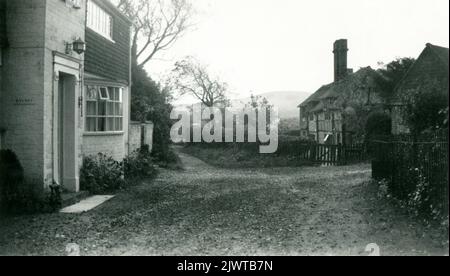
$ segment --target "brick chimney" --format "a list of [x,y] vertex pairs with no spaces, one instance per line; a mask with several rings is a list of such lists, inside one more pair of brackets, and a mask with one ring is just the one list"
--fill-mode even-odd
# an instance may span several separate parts
[[347,39],[342,39],[335,41],[333,51],[334,55],[334,80],[335,82],[340,80],[346,77],[348,73],[347,62],[347,58],[348,46]]

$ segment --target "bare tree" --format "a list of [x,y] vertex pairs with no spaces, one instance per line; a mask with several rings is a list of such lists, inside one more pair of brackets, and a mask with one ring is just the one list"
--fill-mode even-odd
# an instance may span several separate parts
[[132,43],[132,59],[135,65],[139,66],[143,66],[149,62],[158,52],[169,49],[192,25],[191,21],[193,13],[193,6],[186,0],[117,0],[117,7],[132,20],[133,24]]
[[270,104],[266,97],[261,97],[263,96],[251,94],[250,100],[245,106],[246,108],[259,109],[257,108],[264,109],[270,109],[274,107],[274,106]]
[[220,106],[224,107],[229,105],[229,101],[226,96],[228,86],[225,82],[221,82],[218,78],[214,77],[208,72],[207,67],[201,64],[191,57],[185,59],[176,63],[173,72],[173,88],[181,95],[189,95],[193,96],[199,100],[207,107]]

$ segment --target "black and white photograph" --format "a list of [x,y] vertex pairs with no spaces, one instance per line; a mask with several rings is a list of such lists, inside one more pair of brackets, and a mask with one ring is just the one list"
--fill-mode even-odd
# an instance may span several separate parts
[[0,0],[0,256],[165,256],[178,258],[165,268],[173,272],[276,272],[281,266],[271,257],[340,256],[449,256],[448,114],[449,110],[449,0],[17,0]]

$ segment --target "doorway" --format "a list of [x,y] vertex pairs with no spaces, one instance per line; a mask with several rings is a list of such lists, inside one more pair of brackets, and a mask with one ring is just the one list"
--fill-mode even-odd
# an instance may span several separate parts
[[78,179],[77,150],[77,102],[77,78],[73,75],[59,72],[58,82],[55,91],[55,100],[54,104],[55,108],[54,121],[54,180],[64,188],[64,190],[71,192],[77,192],[79,189]]

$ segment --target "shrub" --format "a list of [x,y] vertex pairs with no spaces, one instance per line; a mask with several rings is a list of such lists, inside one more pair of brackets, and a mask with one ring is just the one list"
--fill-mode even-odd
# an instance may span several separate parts
[[442,141],[438,131],[436,135],[432,135],[431,138],[420,137],[421,142],[417,142],[411,137],[402,137],[399,141],[381,142],[375,142],[373,147],[374,157],[372,165],[373,173],[373,177],[378,180],[383,178],[387,180],[390,195],[397,200],[401,201],[403,206],[414,214],[426,219],[439,220],[439,218],[448,216],[448,142]]
[[392,125],[392,121],[390,116],[384,113],[378,112],[369,115],[365,127],[365,133],[367,138],[380,135],[388,135],[391,133]]
[[15,153],[10,150],[2,150],[0,153],[0,208],[2,212],[10,214],[16,214],[54,211],[60,207],[61,201],[61,197],[58,189],[52,189],[52,193],[44,193],[43,188],[43,184],[39,181],[26,181],[24,178],[24,171]]
[[92,156],[84,158],[83,166],[80,171],[80,183],[81,189],[89,192],[93,194],[98,194],[116,191],[125,188],[126,184],[130,184],[135,180],[153,177],[157,173],[157,168],[154,164],[153,159],[150,153],[148,146],[143,146],[142,148],[135,152],[124,158],[122,162],[119,162],[110,157],[100,153],[96,156]]
[[36,182],[23,181],[9,191],[9,193],[4,197],[5,203],[3,207],[3,212],[10,214],[21,214],[28,213],[45,212],[54,211],[57,207],[51,204],[50,195],[43,192],[42,188],[42,183]]
[[10,150],[1,150],[0,153],[0,203],[3,210],[10,209],[9,207],[14,200],[15,196],[17,195],[18,189],[24,181],[24,172],[22,167],[15,153]]
[[15,153],[10,150],[0,150],[0,188],[2,192],[2,197],[7,196],[7,194],[14,190],[15,187],[19,186],[24,180],[24,173],[23,168],[20,163]]
[[407,121],[410,128],[413,133],[418,134],[426,130],[433,130],[437,129],[448,128],[448,82],[440,82],[435,79],[425,82],[416,89],[409,93],[405,93],[402,96],[402,101],[406,104],[402,114],[404,118]]
[[122,188],[124,184],[122,163],[117,161],[112,158],[100,153],[96,156],[84,157],[83,165],[80,171],[80,185],[82,190],[86,190],[93,194],[98,194],[108,192],[112,192]]
[[137,179],[148,178],[154,176],[156,172],[156,167],[153,162],[152,158],[149,151],[148,146],[144,146],[139,150],[133,153],[125,158],[123,163],[124,167],[124,173],[125,179]]

